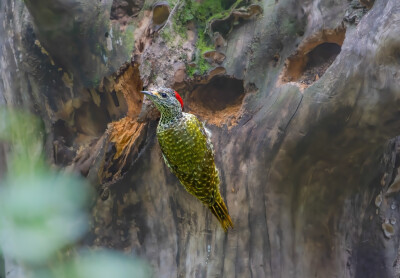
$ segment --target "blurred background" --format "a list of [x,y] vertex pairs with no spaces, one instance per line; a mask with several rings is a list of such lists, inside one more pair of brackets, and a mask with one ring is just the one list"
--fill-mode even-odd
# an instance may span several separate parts
[[93,202],[93,191],[84,179],[71,173],[62,172],[46,164],[43,153],[44,139],[43,123],[34,115],[18,110],[10,110],[0,106],[0,141],[7,151],[6,157],[7,165],[2,165],[0,185],[0,277],[15,278],[26,278],[30,277],[45,278],[74,277],[78,278],[97,277],[151,277],[151,271],[147,263],[131,255],[107,250],[82,248],[80,242],[88,230],[91,222],[89,214],[89,209]]

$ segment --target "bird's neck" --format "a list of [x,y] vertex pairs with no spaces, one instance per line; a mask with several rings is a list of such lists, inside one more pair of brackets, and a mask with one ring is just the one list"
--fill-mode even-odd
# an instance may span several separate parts
[[168,126],[174,123],[180,119],[183,115],[182,114],[182,110],[178,108],[176,109],[163,110],[161,113],[160,125],[164,126]]

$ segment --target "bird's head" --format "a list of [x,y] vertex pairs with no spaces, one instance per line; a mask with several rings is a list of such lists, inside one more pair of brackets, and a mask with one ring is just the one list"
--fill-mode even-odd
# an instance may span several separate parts
[[146,94],[149,98],[156,106],[159,111],[163,114],[169,114],[174,112],[178,112],[181,113],[183,109],[183,101],[179,94],[177,92],[170,88],[160,88],[150,91],[142,91],[142,93]]

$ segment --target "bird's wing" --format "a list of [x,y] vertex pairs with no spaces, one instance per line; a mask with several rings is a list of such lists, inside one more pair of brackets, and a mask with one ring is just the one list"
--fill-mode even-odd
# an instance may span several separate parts
[[205,157],[210,157],[213,159],[214,152],[210,137],[212,133],[205,128],[203,123],[199,121],[197,117],[191,114],[188,115],[190,115],[190,119],[197,128],[201,133],[202,134],[205,141]]
[[171,171],[176,177],[177,173],[176,170],[175,172],[176,167],[174,167],[171,165],[166,157],[162,151],[162,155],[165,163]]
[[194,116],[193,119],[194,122],[198,127],[203,135],[206,139],[207,145],[207,149],[212,152],[211,153],[212,157],[214,154],[213,146],[211,140],[211,131],[205,127],[203,123],[201,122],[193,115]]
[[213,155],[213,151],[208,139],[207,134],[202,123],[194,115],[185,113],[185,120],[181,122],[182,126],[176,126],[158,133],[158,137],[161,149],[166,163],[171,170],[185,186],[189,192],[196,187],[199,182],[203,180],[211,180],[209,181],[216,179],[214,159]]
[[201,170],[205,156],[208,156],[211,149],[207,139],[207,134],[201,122],[197,118],[197,117],[191,114],[185,113],[184,120],[178,125],[170,128],[170,129],[160,132],[158,138],[163,155],[167,165],[175,173],[173,174],[189,175],[194,171]]

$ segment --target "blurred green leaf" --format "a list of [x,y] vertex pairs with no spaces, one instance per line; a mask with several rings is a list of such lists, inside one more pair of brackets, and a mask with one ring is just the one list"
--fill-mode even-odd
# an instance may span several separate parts
[[0,141],[6,142],[10,147],[11,155],[8,159],[9,172],[14,174],[32,172],[45,167],[43,156],[43,124],[38,118],[29,113],[18,110],[13,110],[2,107],[0,107]]
[[5,254],[24,262],[31,264],[42,264],[51,258],[60,249],[76,241],[88,230],[88,216],[85,212],[89,198],[89,187],[80,179],[48,172],[35,175],[8,177],[0,188],[0,242]]
[[0,182],[0,243],[5,255],[27,264],[44,264],[61,249],[79,239],[88,230],[88,222],[87,205],[89,201],[89,188],[83,180],[76,177],[69,176],[53,171],[46,165],[43,154],[43,138],[41,121],[29,113],[2,108],[0,114],[0,139],[8,144],[10,150],[7,163],[9,167],[5,180]]
[[107,251],[103,250],[98,252],[88,251],[84,252],[68,263],[62,264],[49,270],[44,272],[42,271],[36,273],[35,278],[87,278],[91,277],[100,278],[108,278],[112,277],[123,278],[145,278],[152,277],[151,270],[146,263],[136,258],[130,257],[114,251]]

